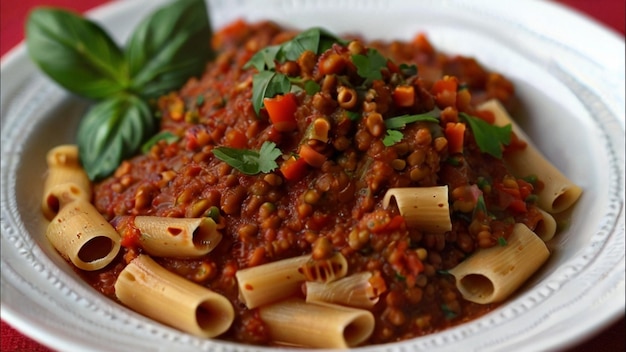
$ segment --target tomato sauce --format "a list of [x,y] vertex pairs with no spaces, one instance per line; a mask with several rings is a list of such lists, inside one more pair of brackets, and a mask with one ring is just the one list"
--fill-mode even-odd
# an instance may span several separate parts
[[[123,162],[114,175],[95,185],[95,206],[125,237],[120,258],[102,271],[82,274],[97,289],[113,299],[115,278],[127,262],[142,252],[131,219],[138,214],[171,217],[214,217],[224,238],[213,252],[201,258],[155,258],[163,267],[226,296],[233,304],[238,315],[230,330],[220,338],[252,344],[273,344],[257,311],[247,309],[238,297],[236,270],[311,252],[320,237],[348,259],[350,273],[370,271],[382,299],[373,307],[377,327],[367,343],[376,344],[401,340],[432,333],[475,318],[495,308],[465,301],[455,287],[454,278],[446,272],[479,248],[497,245],[500,238],[506,240],[515,221],[527,223],[532,230],[539,218],[533,203],[527,200],[534,186],[511,177],[500,159],[480,152],[469,129],[461,134],[463,153],[449,153],[444,126],[458,121],[461,112],[488,119],[488,114],[475,109],[476,104],[494,97],[511,109],[515,104],[514,87],[504,76],[484,69],[475,59],[439,53],[422,33],[412,41],[370,42],[354,38],[346,45],[336,44],[321,54],[305,53],[295,60],[277,64],[276,72],[316,82],[320,90],[311,94],[302,90],[293,92],[295,124],[289,122],[276,129],[266,109],[254,112],[253,91],[254,68],[242,68],[256,52],[267,46],[283,43],[297,34],[269,22],[251,24],[239,21],[217,33],[211,41],[219,54],[200,78],[191,78],[183,88],[160,98],[157,104],[163,130],[180,137],[176,143],[158,142],[147,153]],[[449,185],[453,230],[442,234],[429,234],[407,227],[396,208],[382,209],[381,200],[388,188],[425,186]],[[213,155],[213,149],[222,146],[258,151],[265,142],[273,142],[282,151],[275,170],[247,176]],[[354,89],[364,83],[350,57],[356,53],[365,53],[371,47],[390,59],[380,78],[366,83],[364,89]],[[440,124],[418,122],[405,125],[401,140],[387,146],[383,141],[387,133],[384,121],[394,116],[423,113],[440,109]],[[495,218],[473,213],[476,206],[464,200],[478,186],[485,196],[484,203]],[[417,66],[417,74],[407,73],[404,64]],[[314,122],[319,130],[310,131]]]

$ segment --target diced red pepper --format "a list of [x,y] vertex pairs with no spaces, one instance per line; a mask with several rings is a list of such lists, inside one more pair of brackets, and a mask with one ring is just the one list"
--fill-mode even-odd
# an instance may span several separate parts
[[283,95],[278,95],[272,98],[264,98],[264,105],[268,113],[270,120],[277,131],[284,132],[289,132],[295,130],[297,126],[295,115],[298,106],[296,98],[293,93],[287,93]]
[[287,181],[296,181],[301,179],[305,176],[307,172],[308,164],[301,158],[296,158],[295,156],[291,156],[291,157],[281,164],[280,169],[281,172]]
[[445,135],[447,140],[449,153],[452,154],[462,153],[463,151],[464,137],[466,126],[465,124],[460,122],[454,123],[451,122],[446,124],[445,131]]
[[399,85],[401,86],[396,86],[392,94],[395,105],[399,107],[409,107],[413,105],[415,101],[415,96],[414,87],[409,85]]
[[311,166],[318,168],[322,166],[325,161],[327,160],[326,156],[318,152],[308,145],[304,144],[300,146],[299,154],[301,159]]

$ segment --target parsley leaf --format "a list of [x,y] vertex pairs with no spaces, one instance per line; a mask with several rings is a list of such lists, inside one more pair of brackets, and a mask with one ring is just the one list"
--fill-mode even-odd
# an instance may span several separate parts
[[403,133],[399,131],[390,129],[386,130],[387,134],[383,139],[383,144],[388,147],[393,145],[401,141],[403,137]]
[[387,67],[387,58],[380,54],[377,50],[370,48],[366,55],[356,54],[351,56],[353,62],[357,69],[357,74],[361,77],[367,80],[378,80],[382,79],[382,75],[381,70]]
[[266,173],[270,172],[278,167],[278,166],[275,160],[283,153],[276,147],[276,143],[265,141],[258,152],[251,150],[226,147],[217,147],[212,150],[215,157],[225,162],[229,165],[246,175],[255,175],[259,173]]
[[467,121],[474,135],[477,144],[480,150],[497,158],[502,158],[502,145],[508,145],[511,140],[511,134],[512,128],[511,124],[501,127],[493,125],[479,118],[463,113],[458,114]]
[[404,128],[407,124],[415,122],[430,122],[437,123],[440,121],[436,117],[432,116],[433,112],[432,111],[427,113],[412,115],[403,115],[395,117],[390,118],[385,120],[385,126],[389,129],[399,129]]

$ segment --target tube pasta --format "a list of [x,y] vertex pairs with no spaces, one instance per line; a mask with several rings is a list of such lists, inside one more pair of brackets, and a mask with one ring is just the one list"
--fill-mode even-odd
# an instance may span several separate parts
[[210,218],[178,218],[147,216],[137,216],[134,220],[134,224],[141,233],[140,242],[143,249],[148,253],[155,256],[164,257],[196,257],[204,255],[212,251],[222,239],[222,235],[217,229],[216,223]]
[[66,204],[72,200],[81,199],[88,201],[92,198],[91,184],[87,175],[80,164],[78,157],[78,148],[74,145],[61,145],[50,150],[47,155],[48,174],[47,174],[44,185],[44,195],[42,201],[42,210],[45,217],[50,220],[57,214],[62,204]]
[[315,260],[311,258],[301,266],[299,270],[304,276],[306,281],[312,281],[324,283],[329,282],[345,277],[348,270],[348,264],[346,258],[341,253],[337,252],[330,257],[331,258]]
[[345,277],[339,280],[328,283],[312,282],[308,281],[305,283],[306,293],[306,303],[324,302],[368,309],[374,306],[380,298],[368,280],[373,276],[370,272],[362,272]]
[[448,197],[448,186],[437,186],[435,187],[392,188],[388,190],[383,199],[383,207],[388,207],[392,197],[394,198],[400,212],[409,227],[413,227],[426,232],[433,233],[442,233],[448,231],[452,228],[449,210]]
[[75,266],[83,270],[91,271],[101,269],[110,263],[116,256],[120,248],[120,236],[116,231],[95,208],[92,204],[85,200],[79,199],[69,203],[63,207],[48,225],[46,233],[47,238],[61,255],[72,262]]
[[227,331],[234,319],[234,309],[228,299],[217,293],[177,275],[160,266],[147,255],[139,255],[125,267],[118,277],[115,286],[115,294],[122,303],[141,314],[189,333],[202,337],[215,337]]
[[544,242],[546,242],[552,239],[556,233],[557,228],[557,224],[555,218],[550,214],[543,209],[537,208],[542,216],[542,220],[539,221],[534,231]]
[[240,297],[249,309],[251,309],[289,297],[299,290],[302,282],[307,280],[300,268],[311,259],[311,255],[304,255],[298,257],[290,258],[257,266],[239,270],[237,271],[236,276],[238,283]]
[[276,342],[304,346],[320,348],[345,348],[357,346],[369,338],[374,329],[375,322],[372,313],[366,310],[328,304],[307,303],[300,299],[290,299],[259,308],[259,314],[269,329],[270,335]]
[[455,278],[457,287],[465,299],[481,304],[485,304],[504,300],[522,285],[547,259],[550,253],[544,242],[525,225],[517,222],[506,245],[502,247],[498,246],[478,251],[449,271]]
[[538,206],[552,214],[561,212],[567,209],[575,203],[582,193],[582,189],[574,183],[557,169],[539,150],[530,139],[511,118],[503,106],[496,100],[491,100],[484,103],[477,108],[490,111],[495,115],[495,125],[502,126],[511,124],[513,132],[521,139],[527,143],[527,147],[522,150],[517,150],[506,154],[504,158],[507,164],[516,177],[522,177],[530,175],[536,175],[545,185],[544,189],[538,193],[538,198],[537,202]]

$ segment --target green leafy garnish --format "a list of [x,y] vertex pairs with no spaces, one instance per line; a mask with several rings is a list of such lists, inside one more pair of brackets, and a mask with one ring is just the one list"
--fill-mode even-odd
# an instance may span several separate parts
[[385,120],[385,125],[387,129],[399,129],[403,128],[408,124],[416,122],[430,122],[437,123],[440,121],[435,117],[433,116],[433,112],[426,113],[413,115],[403,115],[395,117],[390,118]]
[[399,68],[402,73],[405,77],[408,77],[417,75],[418,71],[418,67],[414,64],[410,64],[402,63],[399,66]]
[[271,71],[263,71],[253,76],[253,86],[257,89],[253,89],[252,100],[254,111],[258,114],[263,105],[263,99],[267,97],[274,97],[275,95],[287,93],[291,90],[291,83],[286,75]]
[[380,54],[377,50],[370,48],[365,55],[359,54],[355,54],[351,56],[352,61],[357,69],[357,74],[361,77],[366,79],[366,81],[371,80],[378,80],[382,79],[382,75],[381,70],[387,67],[387,58]]
[[278,166],[275,160],[282,155],[281,151],[277,148],[275,143],[266,141],[262,145],[259,151],[226,147],[218,147],[213,149],[213,153],[215,157],[225,162],[229,165],[241,172],[247,175],[255,175],[259,173],[267,173],[272,171],[278,167]]
[[133,90],[147,97],[156,97],[182,86],[189,78],[202,72],[206,64],[214,55],[207,38],[211,38],[212,31],[204,1],[188,0],[178,0],[170,5],[160,8],[140,23],[133,32],[128,42],[125,53],[128,64]]
[[497,158],[502,158],[502,145],[508,145],[511,140],[511,134],[512,128],[511,124],[501,127],[493,125],[479,118],[464,113],[460,113],[459,116],[466,120],[472,130],[474,137],[479,148],[484,153],[489,154]]
[[89,98],[97,99],[104,98],[127,89],[130,85],[127,65],[122,51],[105,31],[98,24],[69,11],[52,8],[37,8],[29,14],[26,24],[26,43],[29,55],[42,71],[64,88],[76,94]]
[[79,124],[77,135],[77,140],[80,155],[83,166],[90,179],[97,179],[108,176],[123,160],[133,155],[140,147],[144,140],[156,132],[158,122],[153,117],[147,102],[134,95],[122,94],[103,100],[91,107]]
[[311,28],[300,33],[290,40],[282,44],[267,47],[257,52],[243,67],[245,69],[253,67],[257,69],[258,73],[253,76],[253,94],[252,101],[255,112],[259,114],[260,110],[263,106],[263,99],[272,97],[292,91],[304,90],[309,96],[319,92],[320,88],[319,84],[311,80],[304,80],[297,78],[292,78],[275,71],[276,66],[276,62],[282,63],[297,60],[303,52],[310,51],[318,55],[332,47],[334,43],[348,44],[347,42],[338,38],[329,32],[321,28]]
[[180,140],[180,137],[176,135],[169,131],[161,131],[153,136],[141,146],[141,150],[144,154],[148,152],[152,147],[160,141],[163,140],[170,144]]
[[137,153],[141,147],[157,130],[158,121],[147,101],[179,87],[190,77],[202,73],[206,63],[214,54],[207,39],[213,36],[205,0],[178,0],[161,8],[142,21],[131,35],[125,50],[121,49],[107,33],[98,24],[69,11],[51,8],[39,8],[30,13],[26,25],[26,43],[30,57],[46,74],[60,85],[71,92],[97,101],[80,123],[77,138],[80,160],[90,179],[95,180],[108,176],[114,171],[122,160]]
[[453,319],[457,317],[457,314],[453,311],[445,304],[441,304],[441,309],[443,313],[445,318],[449,320]]
[[399,131],[390,129],[386,130],[386,135],[383,139],[383,144],[388,147],[393,145],[401,141],[403,137],[403,133]]
[[498,237],[497,242],[498,240],[498,245],[503,247],[507,245],[507,241],[506,239],[502,237]]
[[275,70],[275,61],[283,63],[288,60],[292,61],[297,60],[302,53],[308,50],[316,54],[320,54],[330,48],[334,43],[347,44],[347,42],[335,36],[331,33],[321,28],[311,28],[300,33],[290,40],[282,44],[267,47],[259,51],[244,65],[244,69],[255,67],[259,72],[267,70]]

